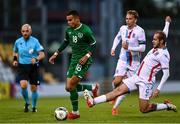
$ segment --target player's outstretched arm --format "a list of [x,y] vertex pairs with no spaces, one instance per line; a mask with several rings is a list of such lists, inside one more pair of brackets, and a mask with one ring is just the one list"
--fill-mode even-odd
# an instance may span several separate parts
[[172,21],[170,16],[166,16],[165,21],[171,23],[171,21]]
[[54,64],[54,62],[57,56],[68,46],[69,42],[69,41],[65,39],[61,44],[59,48],[49,59],[49,63]]
[[163,31],[166,35],[167,38],[168,36],[169,30],[169,26],[171,22],[172,21],[170,16],[166,16],[165,21],[165,25]]
[[152,94],[151,98],[154,98],[158,96],[164,84],[167,80],[169,76],[169,69],[164,69],[163,71],[163,75],[161,79],[160,83],[153,93]]
[[114,39],[113,44],[111,50],[111,56],[115,56],[115,50],[118,45],[119,44],[121,40],[121,37],[120,30]]

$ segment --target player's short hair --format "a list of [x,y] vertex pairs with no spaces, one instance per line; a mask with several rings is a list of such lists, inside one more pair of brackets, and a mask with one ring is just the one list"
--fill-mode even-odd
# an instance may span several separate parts
[[137,11],[135,10],[129,10],[128,9],[127,14],[131,15],[135,15],[134,16],[137,20],[139,17],[139,15]]
[[163,40],[164,42],[162,43],[166,44],[166,34],[162,31],[156,31],[155,34],[160,34],[158,36],[159,40]]
[[79,15],[78,11],[74,10],[72,10],[68,12],[67,15],[67,16],[71,15],[80,17],[79,16]]

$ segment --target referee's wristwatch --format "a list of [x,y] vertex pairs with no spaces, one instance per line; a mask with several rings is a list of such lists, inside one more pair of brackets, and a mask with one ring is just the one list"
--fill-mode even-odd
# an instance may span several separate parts
[[38,59],[38,58],[35,58],[36,62],[40,61]]

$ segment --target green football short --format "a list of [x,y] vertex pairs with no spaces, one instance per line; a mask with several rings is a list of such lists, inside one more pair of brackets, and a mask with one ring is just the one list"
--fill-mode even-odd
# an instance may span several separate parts
[[71,62],[69,68],[68,67],[67,77],[70,78],[74,75],[75,75],[80,78],[83,78],[87,72],[89,68],[91,65],[91,64],[92,63],[88,62],[84,65],[80,65],[80,64],[76,62],[75,64],[75,62]]

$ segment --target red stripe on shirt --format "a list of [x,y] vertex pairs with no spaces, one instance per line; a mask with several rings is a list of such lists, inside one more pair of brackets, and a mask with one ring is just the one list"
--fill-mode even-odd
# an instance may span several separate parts
[[130,39],[131,35],[133,31],[134,30],[131,30],[128,35],[128,39]]
[[151,71],[148,81],[151,81],[152,79],[152,77],[154,70],[155,69],[160,66],[160,63],[156,65],[151,69]]
[[[130,51],[129,54],[129,65],[132,66],[132,55]],[[134,30],[131,30],[128,35],[128,39],[130,39],[131,35],[133,31]]]
[[132,66],[132,54],[133,53],[129,52],[129,65]]
[[138,77],[139,75],[141,70],[144,64],[144,61],[143,61],[140,66],[139,70],[138,71]]

